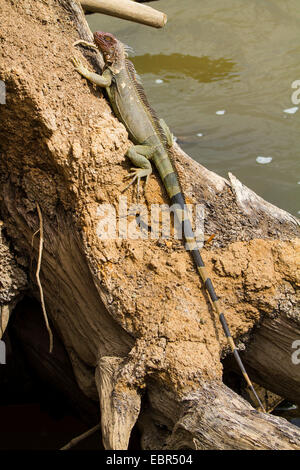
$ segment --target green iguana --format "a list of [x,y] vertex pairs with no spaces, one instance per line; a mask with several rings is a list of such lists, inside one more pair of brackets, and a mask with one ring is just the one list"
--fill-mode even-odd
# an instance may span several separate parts
[[134,178],[127,187],[137,181],[137,190],[139,194],[140,179],[146,176],[146,183],[152,171],[151,162],[156,166],[174,208],[175,217],[181,222],[186,244],[186,249],[190,251],[199,274],[209,295],[215,310],[218,315],[229,344],[236,360],[248,385],[256,398],[260,408],[265,411],[261,402],[255,391],[238,353],[224,316],[220,309],[219,300],[216,294],[211,280],[208,276],[203,260],[199,251],[190,220],[186,217],[185,201],[175,167],[172,161],[172,152],[173,138],[171,133],[164,121],[158,118],[156,114],[149,104],[139,78],[132,63],[127,59],[127,47],[109,33],[103,32],[95,32],[94,37],[95,44],[82,41],[78,41],[74,44],[83,44],[100,50],[104,56],[105,66],[102,75],[97,74],[86,69],[77,58],[73,58],[73,62],[78,72],[93,83],[106,89],[112,107],[116,115],[125,126],[134,145],[127,150],[127,155],[135,167],[130,175]]

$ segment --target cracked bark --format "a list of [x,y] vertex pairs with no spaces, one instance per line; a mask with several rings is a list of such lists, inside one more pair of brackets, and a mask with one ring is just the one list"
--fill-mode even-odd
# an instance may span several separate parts
[[3,337],[8,323],[11,312],[16,305],[18,301],[22,296],[27,287],[27,276],[24,267],[22,267],[23,259],[16,260],[13,252],[6,238],[2,232],[2,222],[0,225],[0,339]]

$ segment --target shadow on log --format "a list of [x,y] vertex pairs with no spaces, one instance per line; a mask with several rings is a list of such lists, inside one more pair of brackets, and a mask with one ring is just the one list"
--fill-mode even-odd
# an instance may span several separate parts
[[[28,276],[31,294],[39,298],[35,275],[38,253],[38,236],[32,238],[39,226],[37,203],[43,214],[44,247],[40,274],[48,315],[59,334],[70,359],[76,380],[85,397],[100,402],[103,441],[106,448],[122,449],[127,447],[132,427],[136,421],[142,432],[142,447],[150,449],[300,449],[300,430],[283,419],[257,412],[244,400],[223,384],[221,358],[230,357],[222,330],[203,291],[191,260],[180,240],[117,238],[104,240],[101,213],[104,204],[121,220],[119,203],[124,180],[130,166],[125,157],[129,142],[125,128],[113,115],[104,96],[75,72],[69,58],[80,53],[71,46],[79,38],[91,41],[92,37],[79,3],[74,0],[64,0],[44,2],[36,0],[3,1],[1,5],[0,79],[5,82],[7,94],[6,105],[0,105],[0,210],[4,231],[17,261],[21,256],[23,269]],[[294,217],[264,201],[230,175],[227,181],[196,163],[176,146],[176,167],[189,202],[202,204],[205,210],[205,233],[216,233],[215,242],[203,250],[203,257],[225,308],[231,330],[240,349],[245,351],[244,361],[251,367],[252,376],[260,383],[296,402],[299,396],[299,370],[282,362],[278,350],[283,350],[283,362],[293,352],[289,343],[299,339],[299,314],[297,310],[297,287],[299,283],[295,254],[299,248],[299,226]],[[167,204],[166,195],[157,175],[153,173],[142,201],[150,211],[150,204]],[[87,60],[99,71],[103,63],[96,51],[84,51]],[[135,202],[134,191],[126,193],[128,205]],[[286,336],[280,327],[276,330],[276,324],[286,325]],[[279,386],[278,373],[285,383]]]

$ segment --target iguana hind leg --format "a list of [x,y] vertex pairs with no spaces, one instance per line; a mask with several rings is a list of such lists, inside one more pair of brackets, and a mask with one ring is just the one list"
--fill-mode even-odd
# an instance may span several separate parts
[[146,177],[145,188],[149,177],[152,172],[152,168],[150,160],[154,152],[154,147],[149,146],[145,145],[136,145],[131,147],[130,147],[126,154],[131,161],[136,167],[130,169],[133,171],[126,177],[133,177],[130,183],[125,187],[123,191],[126,191],[137,179],[137,199],[139,199],[139,190],[140,180],[142,177]]

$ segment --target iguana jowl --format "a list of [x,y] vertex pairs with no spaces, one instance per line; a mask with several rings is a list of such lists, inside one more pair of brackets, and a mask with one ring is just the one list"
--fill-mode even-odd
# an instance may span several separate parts
[[97,48],[102,52],[106,64],[102,75],[88,71],[77,59],[72,59],[78,72],[93,83],[106,89],[112,107],[116,115],[125,126],[134,145],[127,151],[127,155],[135,167],[131,174],[133,178],[128,186],[137,180],[138,188],[141,177],[146,177],[146,184],[152,169],[150,161],[154,164],[158,171],[174,208],[175,215],[183,226],[183,231],[186,242],[186,248],[190,251],[197,269],[212,302],[213,307],[218,315],[229,344],[247,383],[257,399],[260,408],[264,411],[263,405],[256,393],[244,367],[231,335],[224,315],[220,309],[219,300],[216,294],[211,280],[208,276],[203,260],[199,251],[190,220],[186,216],[184,196],[182,192],[176,170],[172,162],[172,152],[173,138],[166,124],[156,114],[149,104],[133,65],[127,58],[126,47],[111,34],[103,32],[95,32],[94,37],[95,44],[79,41],[75,44],[83,44]]

